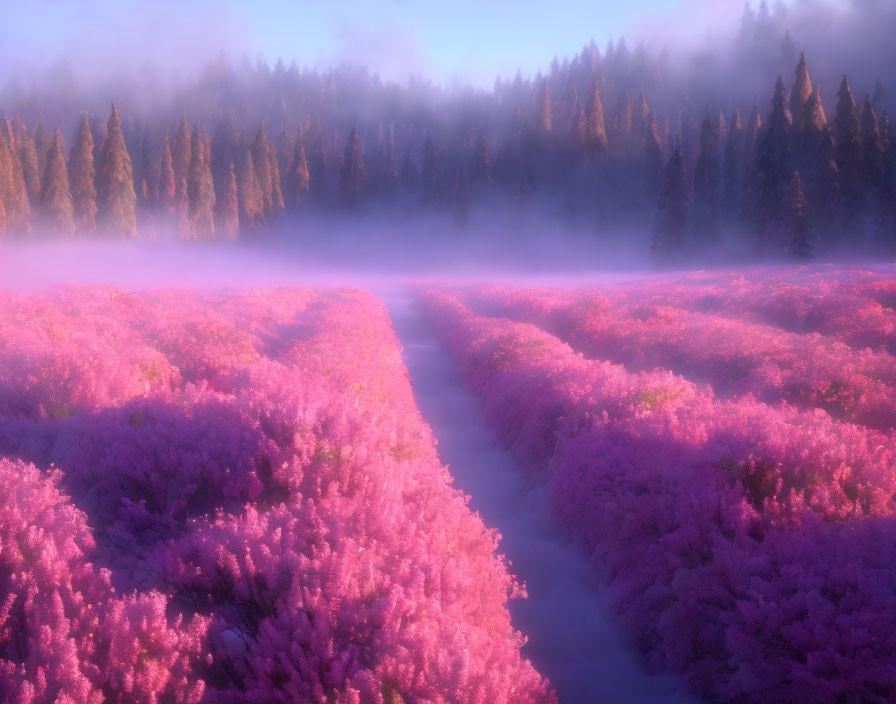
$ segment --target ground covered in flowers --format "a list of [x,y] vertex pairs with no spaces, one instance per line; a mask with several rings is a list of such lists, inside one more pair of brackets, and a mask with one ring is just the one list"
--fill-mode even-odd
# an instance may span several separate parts
[[495,431],[535,482],[547,483],[554,513],[580,543],[614,593],[616,613],[653,670],[681,673],[696,694],[712,702],[888,702],[896,700],[896,397],[896,285],[891,272],[844,269],[779,269],[732,274],[702,273],[587,289],[536,289],[494,285],[420,287],[419,301],[436,331],[462,368],[467,383],[481,399],[483,423]]
[[320,702],[367,704],[423,702],[554,702],[547,683],[519,653],[524,638],[511,627],[506,603],[522,591],[496,553],[497,538],[468,507],[437,458],[432,433],[417,411],[399,346],[385,309],[374,296],[356,289],[282,289],[224,294],[179,289],[128,293],[111,286],[63,287],[36,295],[6,295],[0,310],[0,546],[0,701],[21,704]]

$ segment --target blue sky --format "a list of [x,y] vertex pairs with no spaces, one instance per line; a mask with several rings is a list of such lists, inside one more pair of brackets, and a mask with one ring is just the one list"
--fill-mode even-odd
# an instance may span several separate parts
[[267,0],[151,0],[101,0],[74,2],[67,0],[31,0],[4,7],[4,21],[0,27],[0,77],[25,65],[47,65],[65,54],[76,74],[132,66],[150,61],[164,68],[189,67],[225,48],[231,55],[260,55],[273,62],[278,56],[303,66],[322,67],[343,61],[363,63],[390,79],[403,80],[410,74],[422,75],[447,84],[457,79],[488,87],[497,75],[512,76],[519,67],[528,75],[548,65],[553,56],[570,56],[593,37],[603,47],[609,38],[646,36],[698,40],[709,26],[735,22],[743,10],[743,0],[454,0],[447,2],[412,0]]

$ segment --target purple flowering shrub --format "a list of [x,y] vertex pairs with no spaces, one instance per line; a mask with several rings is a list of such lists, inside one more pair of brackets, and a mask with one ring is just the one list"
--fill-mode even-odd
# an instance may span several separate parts
[[274,702],[325,701],[367,704],[426,702],[554,702],[546,681],[519,655],[524,639],[510,624],[507,600],[525,594],[497,553],[497,538],[468,507],[438,459],[430,430],[417,411],[397,340],[383,305],[365,291],[289,289],[228,294],[193,290],[126,293],[111,286],[61,288],[39,296],[9,297],[2,323],[9,352],[0,389],[0,453],[5,471],[22,474],[34,491],[23,494],[10,474],[0,513],[0,536],[17,547],[26,535],[43,548],[21,553],[0,551],[0,608],[3,655],[0,702]]
[[[482,401],[484,423],[496,431],[525,468],[548,482],[553,510],[593,558],[596,569],[612,585],[620,618],[653,669],[683,673],[695,692],[713,702],[886,702],[896,698],[896,517],[896,471],[891,434],[836,421],[822,411],[761,403],[750,395],[726,400],[664,369],[630,371],[618,364],[585,358],[561,340],[531,324],[475,314],[450,292],[421,291],[424,309]],[[551,308],[571,305],[578,293],[522,294],[533,320],[550,320]],[[504,291],[468,292],[480,311],[502,314],[507,303]]]

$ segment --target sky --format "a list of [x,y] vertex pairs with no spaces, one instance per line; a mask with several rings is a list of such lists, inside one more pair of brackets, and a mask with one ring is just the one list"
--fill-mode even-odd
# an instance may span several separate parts
[[453,0],[444,3],[427,0],[204,0],[31,0],[7,4],[0,27],[0,81],[30,66],[47,66],[65,56],[75,75],[118,68],[138,68],[147,61],[164,70],[184,69],[224,51],[233,58],[260,56],[272,63],[279,57],[304,67],[323,68],[344,62],[366,65],[388,80],[405,81],[411,74],[447,85],[457,82],[488,88],[498,76],[511,78],[519,68],[527,76],[547,67],[554,56],[572,56],[593,38],[602,46],[619,36],[697,40],[712,26],[736,23],[742,12],[745,0]]

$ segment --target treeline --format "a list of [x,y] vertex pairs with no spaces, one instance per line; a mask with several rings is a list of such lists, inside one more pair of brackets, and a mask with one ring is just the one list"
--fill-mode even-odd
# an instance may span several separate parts
[[[570,60],[554,61],[548,75],[497,83],[491,92],[459,91],[448,95],[419,86],[398,87],[349,69],[322,74],[278,66],[210,67],[190,91],[178,95],[183,110],[143,114],[93,109],[75,120],[58,95],[8,96],[14,116],[0,121],[0,227],[12,237],[35,230],[59,233],[92,232],[148,237],[173,230],[187,240],[246,237],[261,225],[307,213],[387,207],[449,211],[462,220],[471,206],[503,199],[519,205],[536,202],[609,233],[618,224],[653,227],[652,253],[664,261],[708,250],[733,237],[749,240],[759,253],[801,256],[865,240],[886,248],[896,245],[896,148],[885,109],[887,98],[880,81],[858,106],[845,76],[827,117],[819,82],[812,83],[807,62],[800,57],[792,81],[777,80],[769,106],[743,101],[731,111],[719,109],[719,99],[695,84],[693,94],[680,92],[666,56],[641,47],[631,52],[622,40],[602,52],[592,43]],[[780,43],[776,66],[795,58],[791,37],[777,38],[747,22],[754,45]],[[68,130],[77,122],[69,149],[57,124]]]

